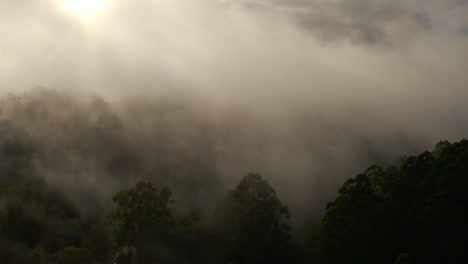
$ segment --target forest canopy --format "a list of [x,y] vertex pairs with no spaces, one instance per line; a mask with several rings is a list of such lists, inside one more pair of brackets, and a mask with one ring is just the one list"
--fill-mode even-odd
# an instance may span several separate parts
[[50,186],[45,177],[34,169],[34,158],[40,150],[31,144],[27,136],[11,129],[6,122],[0,128],[9,131],[0,141],[0,262],[6,264],[29,263],[34,264],[91,263],[235,263],[240,264],[261,263],[464,263],[468,261],[466,250],[468,232],[466,221],[468,214],[468,141],[464,139],[454,143],[440,141],[431,152],[427,151],[415,156],[403,156],[398,164],[385,167],[373,165],[361,173],[345,181],[339,190],[336,199],[328,203],[319,230],[309,227],[304,232],[308,241],[301,240],[297,230],[304,230],[290,222],[290,210],[277,194],[276,189],[258,173],[251,173],[241,178],[235,187],[222,195],[222,199],[212,201],[217,204],[213,211],[202,207],[180,208],[170,186],[143,180],[130,187],[121,189],[108,198],[112,205],[87,204],[88,210],[83,211],[78,204],[56,186]]
[[468,255],[465,249],[468,242],[468,227],[465,222],[468,217],[468,141],[464,139],[452,144],[446,141],[440,141],[432,152],[426,151],[416,156],[408,156],[403,158],[400,165],[383,168],[375,165],[353,178],[347,180],[340,189],[338,197],[327,205],[319,239],[317,241],[326,263],[390,263],[398,257],[397,263],[405,263],[402,259],[410,259],[412,263],[467,263]]

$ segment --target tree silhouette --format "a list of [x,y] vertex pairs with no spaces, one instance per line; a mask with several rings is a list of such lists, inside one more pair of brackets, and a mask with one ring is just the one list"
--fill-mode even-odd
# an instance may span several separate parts
[[[392,167],[385,169],[374,166],[353,178],[347,180],[340,189],[338,197],[327,205],[319,242],[325,263],[392,263],[400,252],[407,252],[406,256],[411,256],[411,263],[468,263],[468,255],[464,249],[468,243],[468,229],[466,223],[468,216],[468,196],[466,191],[468,187],[468,141],[464,139],[452,144],[446,141],[439,142],[433,152],[426,151],[419,155],[406,157],[399,168]],[[409,260],[402,255],[397,262],[405,263]]]
[[218,229],[223,234],[225,242],[225,253],[228,260],[235,263],[278,263],[283,261],[282,257],[286,255],[286,249],[290,227],[285,220],[289,218],[288,208],[282,204],[276,195],[276,191],[258,174],[250,174],[245,176],[234,190],[230,191],[227,197],[221,204],[216,213],[216,220]]
[[174,224],[174,220],[171,211],[168,207],[172,193],[166,186],[159,191],[149,182],[138,182],[135,187],[128,190],[120,191],[113,197],[113,201],[117,204],[117,208],[109,214],[109,218],[117,225],[116,235],[118,245],[122,247],[127,246],[136,247],[138,263],[149,263],[162,258],[161,249],[167,246],[170,239]]

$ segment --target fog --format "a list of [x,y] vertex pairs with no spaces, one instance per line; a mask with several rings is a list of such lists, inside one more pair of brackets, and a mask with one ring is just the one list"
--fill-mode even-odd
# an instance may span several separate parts
[[27,142],[35,149],[30,161],[32,171],[82,204],[84,210],[94,210],[87,205],[100,201],[106,206],[114,192],[141,179],[152,179],[159,185],[167,184],[173,188],[176,202],[186,207],[211,207],[248,172],[258,172],[268,179],[291,209],[293,218],[299,221],[321,211],[343,181],[374,163],[387,165],[398,161],[399,155],[419,153],[443,139],[458,140],[468,135],[467,99],[468,95],[468,2],[464,0],[415,0],[405,1],[383,0],[236,1],[188,0],[109,0],[102,9],[87,13],[77,13],[67,9],[60,0],[3,0],[0,4],[0,89],[4,94],[0,115],[4,140]]

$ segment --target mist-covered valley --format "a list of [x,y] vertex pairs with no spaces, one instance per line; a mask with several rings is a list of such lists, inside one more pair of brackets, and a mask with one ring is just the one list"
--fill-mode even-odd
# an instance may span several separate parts
[[[458,219],[466,215],[466,207],[455,207],[445,217],[430,214],[445,203],[465,200],[466,156],[462,150],[468,133],[468,74],[468,3],[463,0],[430,0],[392,1],[388,0],[278,1],[113,0],[81,2],[54,0],[36,1],[28,0],[0,2],[0,232],[0,246],[8,249],[0,257],[2,263],[64,263],[96,261],[100,263],[272,263],[392,263],[398,259],[427,264],[431,250],[451,253],[453,264],[467,257],[457,251],[460,241],[453,237],[454,231],[419,240],[423,232],[430,234],[435,224],[458,226]],[[136,210],[126,198],[146,194],[145,224],[127,220],[124,212]],[[374,196],[353,196],[347,180],[363,173],[370,179]],[[272,213],[259,225],[261,212],[241,211],[264,199],[270,203],[259,211]],[[358,241],[381,240],[367,233],[380,234],[390,244],[377,248]],[[134,259],[117,258],[123,247],[135,248]],[[412,170],[412,157],[423,163],[424,170]],[[374,214],[361,223],[360,213],[345,215],[350,211]],[[375,163],[386,173],[366,170]],[[148,237],[135,238],[148,225]],[[355,186],[368,182],[357,176]],[[408,222],[393,220],[392,215],[399,215]],[[160,216],[147,213],[160,210],[166,212]],[[362,231],[353,233],[339,224]],[[329,230],[342,230],[343,238]],[[429,241],[445,241],[444,247]],[[273,227],[261,234],[264,225]],[[53,233],[53,223],[60,227]],[[431,157],[422,155],[429,150]]]

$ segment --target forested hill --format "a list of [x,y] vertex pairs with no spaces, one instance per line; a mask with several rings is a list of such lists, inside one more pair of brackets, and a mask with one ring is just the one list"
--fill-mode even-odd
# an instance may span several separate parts
[[392,263],[401,254],[396,263],[468,263],[467,247],[468,243],[468,141],[464,139],[459,142],[451,144],[446,141],[439,142],[432,153],[427,151],[417,156],[403,157],[401,165],[385,168],[371,166],[364,172],[346,181],[340,189],[336,200],[327,204],[327,208],[318,242],[324,263]]
[[432,152],[425,152],[417,156],[405,156],[398,165],[384,168],[375,165],[343,184],[336,199],[328,203],[319,234],[309,229],[307,246],[295,239],[294,226],[289,225],[289,208],[277,197],[275,189],[258,174],[250,174],[242,178],[236,187],[225,194],[212,215],[196,208],[186,215],[177,209],[177,201],[173,201],[171,188],[140,182],[131,188],[117,192],[113,197],[114,206],[95,216],[84,215],[62,194],[35,176],[28,177],[28,168],[22,165],[28,149],[19,147],[2,147],[2,160],[0,164],[0,263],[8,264],[141,263],[233,263],[242,264],[275,263],[389,263],[468,263],[466,247],[468,243],[468,141],[464,139],[457,143],[439,142]]

